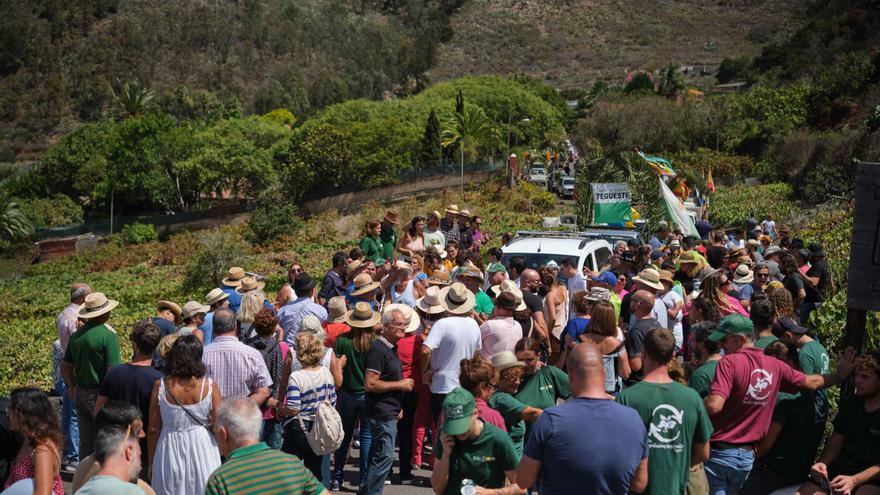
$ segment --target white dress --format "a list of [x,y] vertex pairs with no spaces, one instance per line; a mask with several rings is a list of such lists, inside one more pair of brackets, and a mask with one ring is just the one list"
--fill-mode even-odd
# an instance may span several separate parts
[[[208,478],[221,464],[220,454],[214,436],[203,426],[208,424],[212,404],[211,379],[203,379],[201,396],[207,386],[208,392],[198,404],[179,406],[167,400],[164,378],[158,391],[159,405],[162,421],[162,427],[158,440],[153,464],[151,485],[157,495],[184,495],[204,493]],[[185,408],[202,423],[198,424],[183,408]]]

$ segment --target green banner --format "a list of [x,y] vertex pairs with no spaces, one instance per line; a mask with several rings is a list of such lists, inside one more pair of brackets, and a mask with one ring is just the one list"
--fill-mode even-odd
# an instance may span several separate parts
[[625,183],[591,183],[593,198],[594,224],[622,225],[628,222],[632,221],[632,205],[629,185]]

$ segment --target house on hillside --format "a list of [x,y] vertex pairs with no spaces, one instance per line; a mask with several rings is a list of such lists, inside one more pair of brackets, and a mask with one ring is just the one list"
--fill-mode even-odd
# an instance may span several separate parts
[[750,84],[744,81],[734,82],[725,84],[717,85],[711,88],[712,93],[733,93],[746,90]]

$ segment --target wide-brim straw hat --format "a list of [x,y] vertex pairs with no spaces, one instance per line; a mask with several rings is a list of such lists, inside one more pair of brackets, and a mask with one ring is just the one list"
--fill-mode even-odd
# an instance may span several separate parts
[[169,310],[176,316],[176,320],[182,318],[182,311],[181,307],[177,304],[171,301],[163,300],[157,301],[157,310],[161,311],[165,309]]
[[435,270],[432,274],[425,282],[430,286],[447,286],[451,284],[449,273],[444,271],[439,270]]
[[451,204],[446,207],[445,212],[457,215],[460,213],[458,206],[454,204]]
[[222,284],[231,287],[238,287],[240,284],[242,279],[245,278],[246,274],[243,268],[239,267],[231,267],[228,272],[228,275],[222,280]]
[[405,329],[405,333],[411,333],[417,330],[421,325],[421,319],[417,313],[409,306],[404,304],[390,304],[383,309],[383,314],[387,314],[395,310],[400,311],[403,315],[406,321],[407,325]]
[[337,296],[330,299],[327,305],[328,314],[327,323],[344,323],[347,310],[345,298],[344,296]]
[[433,216],[438,220],[440,220],[442,218],[440,212],[436,210],[433,210],[428,212],[427,216]]
[[353,260],[347,264],[345,268],[346,274],[350,276],[353,273],[359,269],[363,264],[363,262],[359,260]]
[[83,304],[78,307],[78,318],[87,319],[98,317],[111,311],[119,305],[118,301],[107,298],[104,293],[97,292],[89,294],[86,296]]
[[736,269],[734,275],[733,282],[739,284],[749,284],[753,282],[754,278],[754,274],[747,264],[740,264]]
[[248,292],[256,290],[262,290],[265,286],[265,282],[256,280],[258,279],[249,276],[244,278],[240,281],[240,285],[235,289],[237,293],[241,294],[245,294]]
[[368,273],[363,273],[354,278],[354,288],[351,293],[352,296],[356,296],[368,293],[377,289],[382,285],[378,282],[375,282]]
[[202,304],[196,301],[189,301],[184,304],[182,314],[183,318],[191,318],[197,314],[202,313],[207,314],[210,310],[210,306]]
[[436,286],[429,286],[425,291],[425,295],[416,301],[416,308],[427,314],[437,314],[445,312],[446,310],[441,303],[440,295],[441,289]]
[[466,209],[463,209],[459,211],[458,215],[462,217],[470,218],[471,216],[470,212]]
[[674,284],[673,274],[671,271],[667,270],[661,270],[659,271],[660,281],[663,282],[667,282],[671,284]]
[[510,351],[502,351],[492,356],[491,361],[491,365],[498,371],[514,367],[522,367],[526,364],[522,361],[518,361],[514,353]]
[[399,225],[399,217],[397,213],[389,210],[384,214],[386,215],[382,218],[385,220],[395,225]]
[[499,284],[491,286],[488,290],[491,294],[491,298],[496,298],[502,291],[511,289],[515,289],[519,290],[514,281],[509,279],[505,279]]
[[361,301],[356,303],[354,309],[347,311],[345,316],[345,320],[348,325],[354,328],[373,328],[381,319],[381,315],[377,312],[373,311],[369,303]]
[[205,305],[211,306],[229,297],[229,295],[219,288],[215,288],[208,292],[205,299]]
[[664,287],[660,280],[660,276],[656,269],[647,268],[643,270],[636,276],[631,279],[635,282],[638,282],[657,290],[663,290]]
[[440,295],[441,303],[448,313],[454,315],[463,315],[472,311],[475,305],[475,296],[464,284],[457,282],[441,290]]

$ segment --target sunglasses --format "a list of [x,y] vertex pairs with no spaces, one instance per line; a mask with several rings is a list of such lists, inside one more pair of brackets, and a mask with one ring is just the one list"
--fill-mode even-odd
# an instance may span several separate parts
[[770,275],[767,273],[759,273],[754,275],[756,276],[754,277],[761,278],[769,278]]

